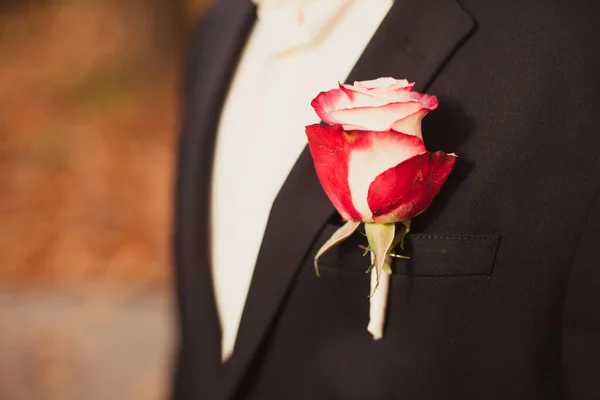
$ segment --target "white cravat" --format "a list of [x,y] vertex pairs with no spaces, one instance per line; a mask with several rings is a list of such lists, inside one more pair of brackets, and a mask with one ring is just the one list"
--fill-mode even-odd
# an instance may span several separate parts
[[[211,213],[212,221],[212,271],[217,305],[222,331],[222,359],[227,360],[232,353],[242,312],[272,203],[300,154],[306,145],[304,126],[319,121],[309,104],[318,92],[332,88],[340,81],[344,81],[389,9],[394,0],[260,0],[257,21],[242,55],[225,103],[218,130],[212,185]],[[281,246],[294,246],[292,242]]]

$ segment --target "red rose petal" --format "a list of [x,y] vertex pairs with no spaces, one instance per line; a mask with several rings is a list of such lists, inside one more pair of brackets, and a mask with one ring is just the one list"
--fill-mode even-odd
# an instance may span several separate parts
[[328,91],[319,93],[311,102],[311,105],[321,120],[326,123],[332,125],[338,124],[338,121],[330,113],[340,108],[346,108],[351,106],[350,100],[344,91],[337,89]]
[[422,119],[426,116],[429,110],[424,108],[414,113],[393,123],[391,127],[391,130],[404,133],[404,134],[413,135],[422,138],[422,130],[421,123]]
[[[367,92],[356,90],[353,86],[342,84],[339,85],[341,91],[345,93],[350,103],[349,105],[337,104],[336,109],[351,109],[363,107],[377,107],[385,105],[389,103],[389,102],[379,96],[373,96]],[[409,97],[407,101],[411,101],[413,100]],[[329,112],[335,111],[334,109]]]
[[395,122],[417,112],[423,108],[421,103],[416,101],[408,102],[392,103],[379,107],[367,107],[347,109],[342,109],[331,112],[331,117],[337,121],[336,123],[343,124],[346,130],[356,129],[374,131],[388,131]]
[[431,111],[436,109],[438,106],[438,100],[436,96],[415,92],[411,92],[411,97],[415,100],[420,102],[423,106],[425,108]]
[[355,208],[352,201],[348,180],[349,155],[352,148],[367,144],[361,134],[346,133],[340,125],[323,126],[317,123],[306,127],[308,142],[318,178],[324,190],[332,203],[344,220],[362,220],[362,216]]
[[[361,132],[360,146],[353,145],[349,156],[348,181],[354,207],[363,217],[363,222],[373,222],[372,213],[368,203],[368,194],[371,183],[383,172],[415,156],[427,151],[421,138],[390,130],[381,132]],[[358,130],[350,133],[357,134]]]
[[373,213],[373,218],[376,223],[389,223],[409,220],[427,209],[431,204],[434,198],[438,194],[453,168],[457,157],[453,154],[447,154],[439,151],[434,153],[428,152],[415,156],[380,174],[370,185],[367,199],[370,208]]

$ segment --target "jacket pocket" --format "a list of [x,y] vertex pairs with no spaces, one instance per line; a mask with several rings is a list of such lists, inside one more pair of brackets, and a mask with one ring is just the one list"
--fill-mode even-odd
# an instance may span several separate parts
[[[457,276],[488,276],[492,274],[496,255],[501,238],[496,234],[458,235],[416,234],[409,234],[405,241],[405,249],[400,253],[407,256],[409,260],[393,258],[392,270],[394,275],[404,275],[430,277]],[[357,233],[336,247],[331,249],[320,258],[319,266],[328,269],[335,269],[348,272],[364,273],[370,264],[370,257],[366,255],[364,248],[367,244],[366,237],[360,233]],[[336,230],[337,226],[327,224],[309,255],[311,263],[318,249]]]

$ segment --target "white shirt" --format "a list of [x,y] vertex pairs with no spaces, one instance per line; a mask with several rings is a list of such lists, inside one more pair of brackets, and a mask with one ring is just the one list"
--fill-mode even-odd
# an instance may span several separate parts
[[318,93],[335,87],[339,81],[344,81],[390,8],[394,0],[259,0],[258,18],[244,50],[224,105],[218,130],[211,196],[212,250],[211,258],[213,281],[222,332],[222,360],[227,360],[232,353],[246,297],[271,207],[274,200],[301,152],[307,144],[303,127],[319,121],[309,103]]

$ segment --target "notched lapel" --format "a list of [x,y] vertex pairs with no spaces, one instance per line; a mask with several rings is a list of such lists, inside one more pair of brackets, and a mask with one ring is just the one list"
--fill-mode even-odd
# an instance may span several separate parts
[[429,85],[453,53],[475,28],[475,21],[453,0],[397,0],[368,45],[348,78],[349,83],[358,80],[374,79],[378,77],[389,76],[399,79],[403,78],[416,82],[415,90],[424,91]]
[[[325,223],[335,212],[317,180],[309,150],[305,149],[298,160],[274,203],[258,258],[240,326],[234,352],[228,363],[227,372],[222,387],[222,400],[230,399],[235,393],[244,374],[265,338],[308,251],[313,246]],[[416,81],[418,90],[424,91],[452,53],[474,28],[474,21],[452,0],[398,0],[393,6],[346,81],[373,79],[382,76],[391,76]]]

